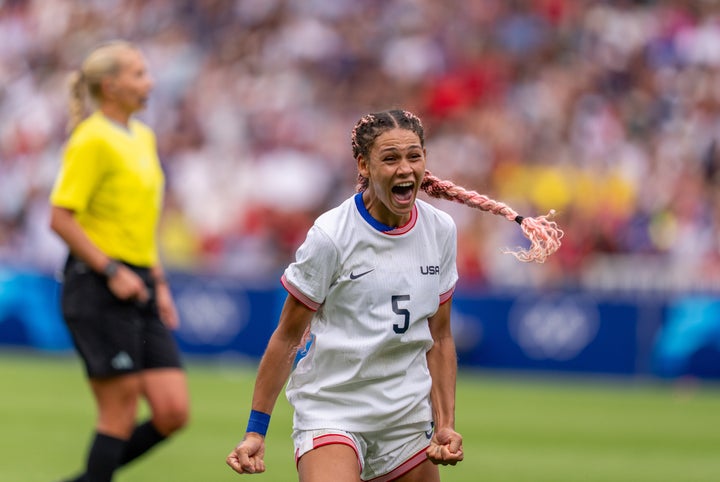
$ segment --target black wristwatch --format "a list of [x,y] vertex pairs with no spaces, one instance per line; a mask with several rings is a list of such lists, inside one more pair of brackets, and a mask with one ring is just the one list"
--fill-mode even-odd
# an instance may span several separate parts
[[104,267],[102,271],[103,275],[108,279],[114,277],[117,272],[119,267],[119,263],[115,260],[112,259],[108,261],[108,262]]

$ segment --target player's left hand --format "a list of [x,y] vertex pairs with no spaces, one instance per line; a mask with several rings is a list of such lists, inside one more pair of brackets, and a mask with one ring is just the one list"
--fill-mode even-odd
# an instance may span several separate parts
[[454,465],[464,459],[464,455],[462,445],[462,436],[450,428],[439,428],[432,437],[430,446],[426,449],[426,454],[429,460],[437,465]]

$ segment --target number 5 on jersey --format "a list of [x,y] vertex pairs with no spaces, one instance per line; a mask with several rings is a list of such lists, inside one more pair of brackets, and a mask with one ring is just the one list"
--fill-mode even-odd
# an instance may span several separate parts
[[400,334],[405,333],[409,327],[410,313],[407,309],[400,307],[399,302],[408,301],[410,300],[410,295],[393,295],[391,298],[393,312],[403,317],[403,321],[402,324],[394,324],[393,329],[395,333]]

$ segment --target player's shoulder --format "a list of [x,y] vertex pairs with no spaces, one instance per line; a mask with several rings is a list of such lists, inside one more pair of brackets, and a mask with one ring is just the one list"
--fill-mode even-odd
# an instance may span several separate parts
[[430,221],[443,227],[454,227],[455,225],[454,219],[446,212],[421,199],[416,199],[416,205],[419,217],[430,220]]
[[319,216],[315,221],[314,225],[318,227],[329,234],[336,232],[344,228],[352,211],[355,207],[354,197],[350,197],[337,206],[328,210]]
[[78,123],[72,133],[73,137],[86,137],[95,134],[105,128],[102,116],[97,113],[93,113]]
[[68,140],[68,145],[76,147],[88,146],[100,143],[105,137],[107,130],[107,126],[102,117],[96,113],[94,113],[81,121],[73,130]]

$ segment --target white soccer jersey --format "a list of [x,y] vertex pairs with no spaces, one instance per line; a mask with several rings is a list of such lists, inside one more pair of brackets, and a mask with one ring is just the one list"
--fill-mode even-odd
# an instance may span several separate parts
[[359,193],[318,218],[297,253],[296,260],[284,272],[282,282],[288,292],[316,312],[311,322],[312,344],[291,375],[286,390],[288,399],[295,409],[294,428],[301,430],[324,428],[338,428],[349,431],[374,431],[390,426],[432,420],[429,396],[431,381],[425,354],[433,344],[427,321],[452,294],[457,280],[456,257],[456,228],[451,216],[418,199],[410,220],[405,226],[389,230],[370,216]]

